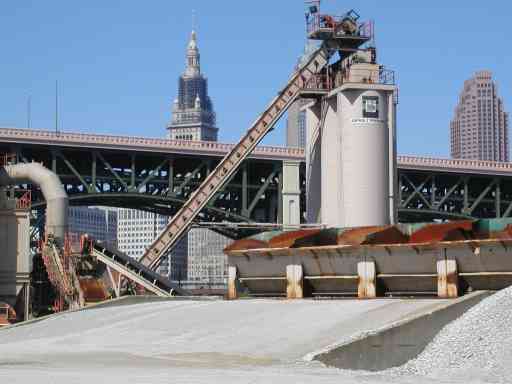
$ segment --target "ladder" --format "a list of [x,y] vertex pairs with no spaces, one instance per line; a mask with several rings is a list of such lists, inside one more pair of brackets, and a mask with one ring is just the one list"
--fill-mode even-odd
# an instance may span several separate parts
[[92,242],[92,246],[89,252],[99,261],[103,263],[108,267],[116,271],[126,278],[138,284],[154,294],[161,297],[168,297],[176,294],[185,295],[186,293],[177,287],[177,285],[172,283],[155,272],[142,265],[134,259],[119,252],[115,252],[98,242]]
[[150,268],[154,268],[162,257],[166,254],[188,229],[200,211],[238,168],[244,159],[248,157],[256,146],[273,127],[281,116],[298,96],[309,80],[321,71],[328,63],[331,51],[325,41],[310,57],[308,61],[293,74],[284,88],[278,94],[263,113],[259,116],[243,137],[221,161],[189,198],[171,220],[167,226],[154,241],[144,254],[140,260],[142,264]]

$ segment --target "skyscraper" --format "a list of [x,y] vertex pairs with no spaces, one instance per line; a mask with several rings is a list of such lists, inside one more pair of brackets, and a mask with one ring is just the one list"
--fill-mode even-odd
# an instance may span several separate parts
[[131,257],[138,259],[142,256],[146,249],[156,237],[166,226],[169,219],[168,217],[149,212],[123,208],[119,208],[117,215],[117,225],[118,249]]
[[[187,62],[185,71],[179,78],[178,96],[174,102],[171,125],[167,126],[170,138],[181,140],[196,140],[217,141],[216,117],[213,108],[213,104],[208,94],[208,87],[207,80],[202,74],[200,68],[200,57],[196,33],[192,31],[187,50]],[[217,286],[225,284],[227,271],[227,259],[223,252],[224,248],[230,240],[226,237],[208,229],[202,228],[192,228],[180,239],[171,253],[161,264],[160,272],[168,275],[171,280],[177,280],[190,288],[213,285]]]
[[301,110],[303,106],[308,103],[308,99],[302,99],[302,98],[293,102],[289,108],[287,113],[286,134],[286,146],[293,147],[306,148],[306,114],[305,110]]
[[208,94],[208,80],[202,75],[200,67],[200,55],[197,43],[196,32],[192,31],[186,54],[186,68],[184,73],[180,76],[178,86],[178,96],[173,103],[171,123],[167,126],[169,138],[181,140],[194,140],[217,141],[217,137],[216,118],[212,102]]
[[471,78],[464,82],[464,87],[460,95],[453,119],[450,124],[451,142],[451,154],[452,158],[474,159],[498,161],[509,161],[508,134],[508,113],[504,111],[503,101],[498,95],[497,86],[492,79],[492,73],[488,71],[479,71]]
[[[298,100],[294,101],[287,111],[286,136],[286,147],[293,147],[306,148],[306,113],[303,107],[311,101],[311,100],[300,98]],[[316,50],[316,43],[311,40],[308,40],[305,45],[303,55],[298,60],[295,69],[297,69],[306,63],[311,54]]]
[[117,246],[117,212],[113,209],[94,207],[87,207],[69,207],[68,212],[69,232],[79,234],[87,234],[96,240],[106,242],[107,245],[116,248]]
[[[118,249],[129,256],[138,259],[143,255],[147,248],[167,225],[170,217],[150,212],[123,208],[119,208],[117,214],[117,227]],[[158,269],[159,273],[168,277],[173,280],[181,280],[186,279],[187,273],[186,274],[187,262],[186,256],[187,246],[187,240],[186,237],[178,242],[168,258],[163,259]]]

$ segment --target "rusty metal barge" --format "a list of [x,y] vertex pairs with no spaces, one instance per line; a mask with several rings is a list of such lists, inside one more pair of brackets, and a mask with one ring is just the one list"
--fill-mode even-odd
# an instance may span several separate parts
[[254,296],[285,296],[289,298],[300,298],[310,296],[356,296],[362,298],[371,298],[387,295],[435,295],[446,298],[458,296],[472,290],[499,290],[512,284],[512,219],[483,219],[442,223],[399,224],[392,226],[366,227],[342,229],[308,229],[284,232],[268,232],[234,242],[225,251],[228,256],[229,268],[228,298],[234,299],[244,294]]

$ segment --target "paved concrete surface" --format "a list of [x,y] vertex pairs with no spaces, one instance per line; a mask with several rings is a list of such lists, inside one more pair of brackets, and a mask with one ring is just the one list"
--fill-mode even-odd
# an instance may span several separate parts
[[480,291],[471,293],[448,302],[443,305],[437,305],[431,310],[424,309],[419,313],[413,314],[405,319],[375,333],[338,347],[330,347],[327,352],[320,353],[314,358],[329,366],[346,369],[358,369],[374,371],[380,371],[390,368],[399,366],[418,356],[440,331],[444,327],[451,322],[459,318],[474,306],[492,294],[488,291]]
[[21,383],[36,380],[40,383],[79,383],[83,382],[136,383],[184,382],[197,383],[265,383],[278,381],[285,383],[328,383],[417,382],[418,378],[408,377],[393,378],[362,372],[342,371],[306,361],[305,356],[330,345],[338,344],[376,330],[414,314],[432,310],[447,301],[435,299],[412,300],[382,299],[362,301],[358,300],[260,300],[216,301],[174,301],[131,305],[67,313],[25,326],[0,330],[0,382]]

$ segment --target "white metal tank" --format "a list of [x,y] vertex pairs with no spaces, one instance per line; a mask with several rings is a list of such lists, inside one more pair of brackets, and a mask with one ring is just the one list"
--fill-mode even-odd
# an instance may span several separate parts
[[393,223],[395,215],[394,198],[396,165],[393,92],[395,86],[377,84],[352,83],[341,86],[329,99],[321,136],[321,222],[329,226],[344,227],[383,225]]

